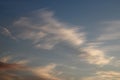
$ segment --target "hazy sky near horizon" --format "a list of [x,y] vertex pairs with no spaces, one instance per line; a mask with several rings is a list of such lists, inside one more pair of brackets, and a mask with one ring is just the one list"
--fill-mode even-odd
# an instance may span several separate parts
[[120,0],[28,0],[19,0],[21,1],[13,0],[0,0],[0,58],[0,79],[5,80],[10,80],[14,79],[21,80],[97,80],[120,80],[120,68],[119,70],[120,64],[120,24]]

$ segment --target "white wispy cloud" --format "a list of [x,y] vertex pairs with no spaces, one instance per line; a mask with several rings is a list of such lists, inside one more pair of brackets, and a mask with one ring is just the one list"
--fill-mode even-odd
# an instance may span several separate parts
[[91,46],[88,47],[84,48],[82,48],[83,53],[81,54],[80,55],[81,58],[85,61],[86,61],[91,64],[94,64],[102,66],[110,63],[113,58],[114,57],[109,57],[105,55],[107,54],[103,53],[105,52],[95,47]]
[[[54,73],[55,75],[55,71],[54,70],[57,65],[53,63],[50,64],[46,66],[42,67],[40,67],[32,68],[31,71],[38,76],[45,78],[47,78],[51,80],[61,80],[59,78],[55,77]],[[58,73],[59,75],[59,72]],[[56,73],[56,75],[57,75],[57,74]]]
[[[80,27],[79,25],[79,29],[77,26],[71,26],[62,22],[61,22],[54,18],[54,13],[50,11],[44,10],[43,11],[39,11],[37,12],[33,15],[29,17],[22,17],[18,20],[14,22],[14,24],[15,28],[19,29],[19,33],[16,36],[17,38],[25,40],[30,40],[36,49],[37,48],[48,49],[52,49],[55,45],[61,42],[65,42],[69,44],[74,47],[77,47],[79,52],[80,49],[80,53],[82,52],[85,54],[80,54],[84,60],[91,64],[102,65],[104,65],[109,64],[112,59],[112,57],[107,57],[104,51],[94,47],[90,47],[93,46],[98,46],[98,44],[92,44],[88,45],[88,44],[90,43],[85,43],[86,39],[86,32],[81,31]],[[87,44],[87,46],[84,47],[80,45],[85,45]]]
[[[120,42],[117,42],[120,38],[120,31],[119,33],[120,27],[120,21],[119,20],[116,20],[112,21],[106,21],[102,23],[102,26],[104,26],[104,28],[102,28],[102,31],[96,39],[96,42],[100,43],[98,42],[103,43],[101,46],[101,47],[104,53],[106,50],[106,53],[111,53],[112,52],[117,53],[115,52],[120,51],[119,48],[120,48],[119,43]],[[117,60],[116,57],[113,57],[115,58],[111,60],[110,58],[111,61],[109,63],[110,65],[115,66],[115,65],[118,66],[119,62],[118,58]],[[113,44],[113,40],[114,42],[116,39],[116,43],[115,41]],[[108,43],[105,45],[103,44]]]
[[[83,61],[84,60],[91,64],[104,65],[108,64],[113,66],[118,64],[116,63],[119,62],[119,60],[117,61],[115,58],[117,57],[111,57],[106,55],[111,52],[112,50],[112,52],[119,51],[120,45],[119,47],[119,43],[115,44],[112,44],[112,42],[108,43],[110,44],[104,45],[104,44],[109,42],[107,41],[119,40],[120,38],[120,31],[119,33],[120,27],[120,21],[107,21],[103,23],[102,22],[102,26],[104,26],[104,28],[102,28],[102,31],[96,39],[97,40],[93,40],[96,41],[91,44],[88,43],[87,46],[88,47],[82,48],[84,53],[85,53],[87,54],[82,54],[79,56],[83,57]],[[92,49],[91,47],[92,45]],[[99,48],[100,47],[102,48]]]
[[83,78],[80,80],[119,80],[120,78],[120,72],[110,71],[100,71],[96,72],[93,76]]
[[23,17],[19,19],[20,20],[14,22],[15,27],[16,26],[21,26],[18,28],[24,28],[22,32],[17,35],[17,37],[23,39],[27,39],[33,41],[34,46],[37,48],[50,49],[54,47],[57,43],[64,41],[70,44],[77,46],[83,44],[85,40],[85,33],[81,32],[79,32],[80,29],[75,26],[70,26],[57,20],[53,18],[53,12],[45,11],[43,11],[36,14],[40,14],[38,15],[37,16],[37,22],[38,20],[37,24],[35,21],[32,20],[36,19],[36,17],[32,18],[34,17]]

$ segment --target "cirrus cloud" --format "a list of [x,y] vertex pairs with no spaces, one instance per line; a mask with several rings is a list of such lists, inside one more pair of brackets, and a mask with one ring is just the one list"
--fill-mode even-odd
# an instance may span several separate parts
[[[17,26],[17,29],[19,25],[19,30],[20,28],[22,32],[18,33],[17,37],[24,40],[31,40],[35,47],[38,48],[49,49],[53,48],[56,44],[63,41],[68,42],[68,43],[73,45],[76,46],[83,44],[85,40],[85,33],[81,32],[79,32],[79,28],[76,28],[74,25],[73,27],[59,21],[53,18],[53,12],[45,11],[40,12],[36,13],[40,15],[37,15],[37,19],[35,15],[32,15],[35,17],[22,17],[17,21],[14,22],[14,26]],[[38,22],[34,21],[36,18]]]
[[[103,65],[109,64],[113,57],[106,56],[105,52],[104,51],[97,48],[92,47],[90,46],[94,46],[93,45],[85,47],[82,45],[85,45],[89,43],[85,43],[86,39],[86,32],[81,31],[80,26],[79,27],[75,26],[72,26],[59,21],[58,20],[54,18],[54,13],[52,11],[42,10],[44,11],[39,11],[32,15],[33,16],[26,17],[22,17],[18,20],[14,22],[14,25],[17,30],[18,28],[18,32],[16,36],[19,39],[26,40],[30,40],[34,46],[36,48],[41,49],[45,49],[50,50],[54,48],[54,46],[58,44],[59,43],[64,42],[70,44],[72,46],[77,48],[80,53],[80,56],[83,56],[81,57],[85,59],[84,60],[91,64],[100,65],[100,66]],[[84,54],[81,53],[82,51]]]

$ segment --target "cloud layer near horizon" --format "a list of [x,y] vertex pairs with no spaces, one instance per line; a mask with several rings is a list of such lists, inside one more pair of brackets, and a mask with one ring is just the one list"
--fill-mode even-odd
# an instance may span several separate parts
[[119,80],[120,78],[120,72],[112,71],[99,71],[95,73],[94,76],[86,77],[80,80]]
[[27,79],[32,80],[62,80],[56,77],[55,76],[54,74],[53,76],[54,71],[53,70],[56,66],[56,64],[53,64],[53,63],[46,66],[40,67],[36,67],[32,68],[24,65],[13,63],[8,63],[0,62],[0,79],[3,80],[10,80],[14,79],[21,80],[29,80]]

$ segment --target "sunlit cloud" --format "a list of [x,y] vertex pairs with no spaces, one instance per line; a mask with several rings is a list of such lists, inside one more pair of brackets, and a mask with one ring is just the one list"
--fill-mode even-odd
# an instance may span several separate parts
[[13,63],[8,63],[0,62],[0,71],[5,70],[9,70],[14,69],[12,70],[18,69],[22,69],[24,67],[18,64],[13,64],[15,63],[11,64]]
[[[19,60],[18,63],[16,62],[11,63],[10,60],[14,59],[13,58],[12,56],[3,56],[5,57],[1,57],[0,60],[0,70],[4,70],[2,71],[7,70],[12,70],[10,69],[17,70],[22,69],[24,67],[25,68],[22,64],[21,66],[22,62],[21,64]],[[23,60],[20,61],[23,62]]]
[[110,71],[99,71],[95,73],[94,76],[86,77],[80,80],[119,80],[120,78],[120,72]]
[[[109,41],[118,40],[120,39],[119,36],[120,38],[120,31],[119,33],[120,27],[120,21],[107,21],[103,23],[102,25],[106,27],[102,28],[102,32],[98,35],[101,35],[97,37],[95,41],[94,39],[95,43],[94,42],[91,44],[87,44],[87,47],[85,48],[81,48],[83,49],[83,53],[87,53],[86,54],[82,54],[79,56],[83,57],[83,61],[84,60],[91,64],[104,65],[108,64],[109,65],[117,62],[120,62],[115,59],[117,57],[111,57],[106,55],[112,51],[115,52],[115,51],[119,51],[119,47],[120,47],[118,44],[114,44],[114,46],[111,41],[109,45],[103,45]],[[93,47],[91,49],[91,46],[95,46]],[[112,65],[113,66],[116,64]],[[99,48],[100,47],[102,48]]]
[[83,53],[81,54],[80,55],[81,58],[85,61],[86,61],[91,64],[94,64],[102,66],[110,63],[113,58],[114,57],[109,57],[105,55],[107,54],[103,53],[105,52],[93,46],[90,46],[82,49]]
[[29,60],[22,60],[18,61],[15,61],[15,63],[25,65],[29,63]]
[[[19,29],[19,31],[16,36],[19,39],[26,40],[30,40],[34,46],[36,48],[47,49],[49,50],[54,48],[57,44],[61,42],[65,42],[71,45],[72,46],[77,48],[80,53],[80,56],[86,61],[91,64],[100,65],[104,65],[109,64],[113,57],[107,57],[104,51],[94,47],[90,47],[93,46],[98,46],[99,43],[92,44],[86,43],[85,44],[86,38],[86,32],[81,31],[80,26],[79,28],[76,26],[71,26],[62,22],[61,22],[54,18],[54,13],[51,11],[45,10],[41,10],[36,12],[32,16],[26,17],[22,17],[18,20],[14,22],[14,24],[15,28]],[[88,45],[84,47],[83,46],[83,45]]]
[[[56,77],[55,75],[58,75],[62,73],[58,72],[54,72],[54,70],[57,65],[53,63],[50,64],[46,66],[38,67],[40,66],[36,67],[32,67],[23,65],[20,63],[21,64],[17,63],[10,63],[0,62],[0,72],[1,70],[0,74],[0,76],[1,74],[0,79],[4,80],[11,79],[24,80],[28,79],[31,80],[35,80],[33,79],[38,80],[61,80],[61,79]],[[23,74],[24,73],[26,74]]]
[[[98,42],[103,43],[101,46],[101,48],[103,51],[104,52],[109,53],[114,52],[114,53],[118,51],[119,51],[120,45],[119,47],[119,43],[117,43],[117,42],[120,38],[119,39],[120,35],[120,31],[119,33],[120,27],[120,21],[118,20],[114,21],[106,21],[102,23],[102,26],[104,26],[104,28],[102,28],[101,34],[98,34],[100,35],[96,38],[96,42],[100,43]],[[110,58],[111,61],[109,63],[110,65],[115,66],[116,64],[116,67],[119,63],[119,60],[115,58],[117,58],[118,57],[114,57],[114,60],[112,57],[112,61]],[[113,45],[113,42],[115,39],[116,41],[116,44],[115,41]],[[106,45],[103,44],[107,43]]]
[[60,0],[60,1],[55,0],[54,2],[50,1],[40,0],[35,1],[31,0],[28,2],[24,0],[14,1],[9,1],[1,0],[0,7],[1,10],[0,25],[0,80],[120,80],[120,69],[119,71],[120,63],[120,53],[119,55],[120,49],[120,15],[119,17],[120,9],[119,0],[113,0],[105,1],[101,0],[93,2],[89,0],[85,2],[82,0],[73,1],[75,0],[64,1]]
[[1,62],[5,62],[5,63],[10,61],[12,58],[12,56],[3,56],[5,57],[1,57],[0,60]]
[[29,63],[29,60],[24,60],[26,59],[22,60],[17,60],[13,59],[16,58],[12,56],[4,56],[0,58],[0,62],[7,63],[9,63],[13,60],[14,60],[13,63],[18,64],[22,64],[23,65],[24,64],[25,65]]
[[[50,64],[46,66],[42,67],[38,67],[31,69],[32,72],[38,76],[45,78],[47,78],[51,80],[61,80],[59,78],[55,77],[54,72],[55,74],[54,70],[56,66],[56,64],[52,64],[54,63]],[[59,75],[59,72],[58,73]],[[57,75],[57,74],[56,73],[56,75]]]
[[[46,11],[41,11],[36,13],[37,15],[37,19],[34,14],[33,16],[35,17],[22,17],[17,21],[14,22],[14,26],[18,26],[15,28],[20,28],[21,30],[21,32],[16,36],[19,38],[25,40],[31,40],[34,45],[36,48],[51,49],[57,44],[60,42],[66,42],[75,46],[77,46],[83,44],[85,40],[85,33],[81,32],[78,31],[81,29],[74,27],[76,26],[71,26],[61,22],[55,19],[54,20],[53,13],[54,12]],[[35,20],[36,18],[38,22],[33,21]],[[19,26],[21,27],[18,27]]]

